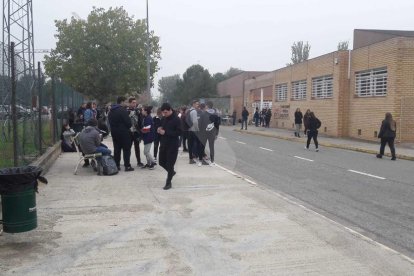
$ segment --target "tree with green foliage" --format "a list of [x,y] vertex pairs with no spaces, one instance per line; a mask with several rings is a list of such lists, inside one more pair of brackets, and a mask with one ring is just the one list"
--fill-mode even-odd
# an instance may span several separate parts
[[302,62],[308,60],[311,46],[310,46],[307,41],[304,45],[303,41],[297,41],[299,42],[294,42],[294,43],[291,47],[292,54],[291,59],[291,63],[286,64],[288,65],[297,64]]
[[176,92],[177,88],[177,83],[180,79],[180,76],[177,74],[172,76],[162,77],[158,82],[158,89],[160,93],[161,97],[161,102],[168,102],[172,104],[174,106],[180,103],[178,101],[177,103],[177,98],[174,93]]
[[174,94],[178,103],[185,104],[190,103],[192,99],[199,98],[208,98],[217,97],[216,83],[214,79],[210,74],[208,70],[203,68],[201,65],[194,65],[189,67],[183,75],[183,78],[177,82],[177,88]]
[[226,79],[228,79],[243,72],[244,71],[238,68],[236,68],[230,67],[225,73]]
[[[103,101],[113,99],[115,95],[139,94],[146,89],[146,81],[147,77],[146,68],[146,20],[133,20],[122,7],[106,9],[94,7],[86,20],[71,18],[70,23],[67,19],[55,21],[57,32],[55,36],[58,40],[55,48],[50,55],[45,57],[45,65],[46,73],[50,76],[55,75],[84,95]],[[158,63],[160,56],[159,38],[150,31],[150,64],[151,80],[158,69]]]
[[348,50],[349,45],[349,41],[342,41],[338,43],[337,47],[338,51],[343,50]]

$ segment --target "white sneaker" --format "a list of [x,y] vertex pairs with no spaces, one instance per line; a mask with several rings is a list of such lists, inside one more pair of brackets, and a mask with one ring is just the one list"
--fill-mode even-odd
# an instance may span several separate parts
[[309,148],[305,146],[304,148],[307,150],[309,150]]
[[200,167],[202,166],[202,163],[199,161],[197,161],[197,166]]
[[210,165],[211,166],[215,166],[217,164],[215,162],[211,162]]
[[317,148],[314,150],[317,152],[319,152],[319,149]]

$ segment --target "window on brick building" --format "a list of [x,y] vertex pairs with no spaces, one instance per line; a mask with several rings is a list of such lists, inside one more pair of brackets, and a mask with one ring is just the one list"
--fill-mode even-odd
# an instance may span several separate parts
[[355,73],[355,87],[356,95],[360,97],[383,96],[387,96],[387,68],[380,68],[378,69],[374,69],[358,72]]
[[321,99],[332,98],[333,96],[333,77],[332,75],[328,75],[326,76],[318,77],[312,79],[312,98],[315,99]]
[[275,86],[276,100],[277,101],[286,101],[287,99],[287,92],[288,90],[286,82],[285,84],[279,84]]
[[292,82],[292,100],[302,100],[306,99],[307,81],[305,80],[300,80],[302,81],[298,81]]

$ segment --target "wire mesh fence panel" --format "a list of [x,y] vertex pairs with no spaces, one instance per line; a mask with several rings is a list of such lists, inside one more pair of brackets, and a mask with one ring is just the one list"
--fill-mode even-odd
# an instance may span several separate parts
[[[59,141],[62,124],[70,121],[72,111],[77,109],[84,100],[82,95],[78,93],[60,81],[55,81],[43,75],[42,70],[27,70],[25,60],[18,55],[14,55],[15,77],[15,89],[12,89],[11,67],[11,62],[2,60],[2,64],[0,90],[0,168],[7,167],[25,165],[31,163],[49,147]],[[12,107],[12,91],[15,91],[15,115],[16,121],[13,120]],[[2,43],[3,51],[5,46]]]

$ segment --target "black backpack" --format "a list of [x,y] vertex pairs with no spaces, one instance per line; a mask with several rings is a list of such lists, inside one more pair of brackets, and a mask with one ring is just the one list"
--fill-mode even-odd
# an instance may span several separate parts
[[116,165],[115,161],[113,157],[109,155],[105,155],[101,157],[100,163],[99,174],[108,175],[114,175],[118,173],[118,169]]
[[318,130],[321,126],[321,122],[317,117],[316,119],[316,127]]
[[185,123],[189,129],[190,128],[193,126],[193,122],[192,122],[190,114],[191,110],[188,110],[185,114]]

